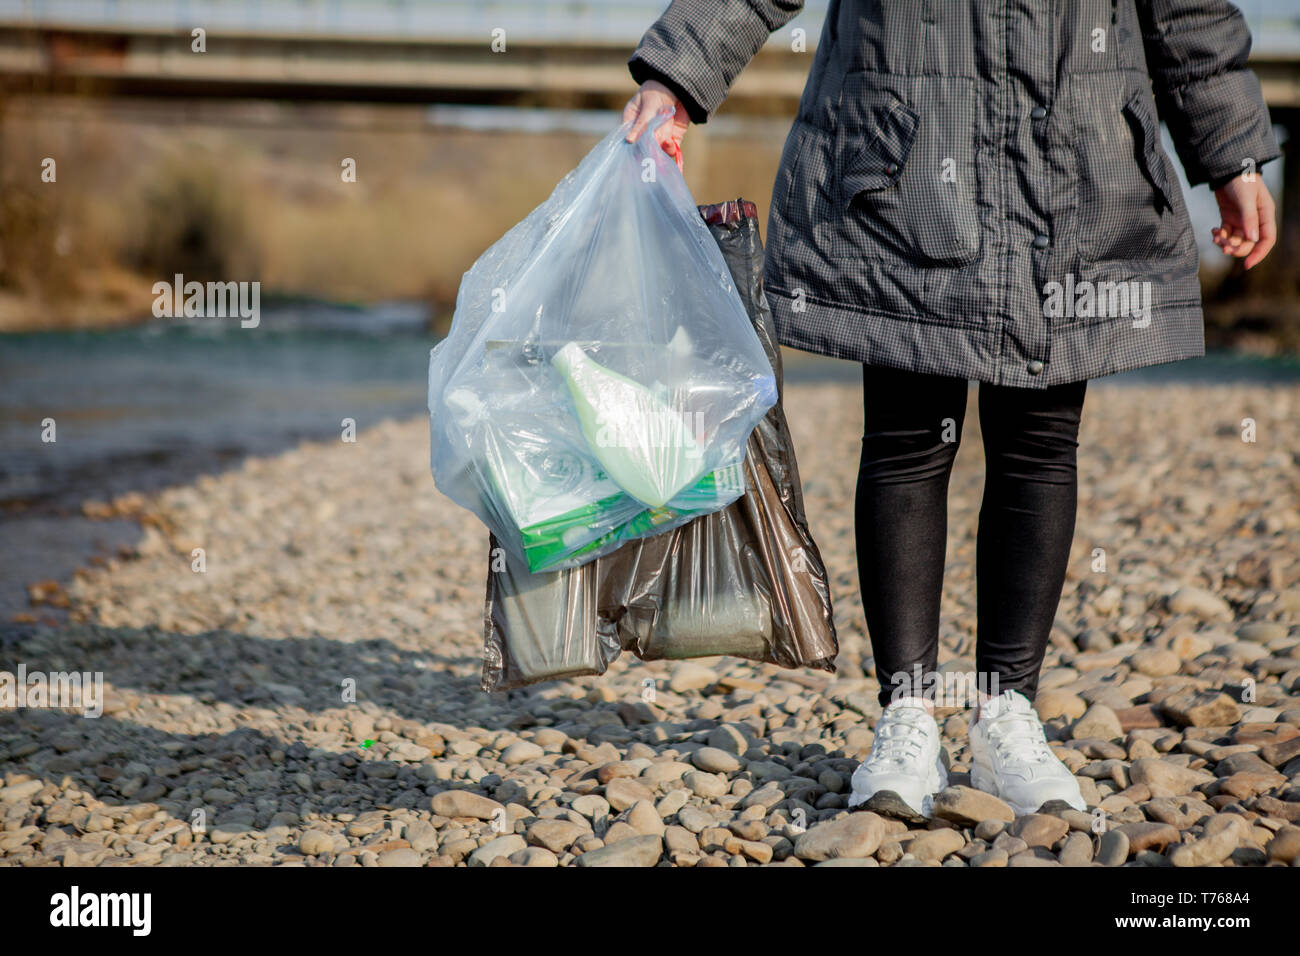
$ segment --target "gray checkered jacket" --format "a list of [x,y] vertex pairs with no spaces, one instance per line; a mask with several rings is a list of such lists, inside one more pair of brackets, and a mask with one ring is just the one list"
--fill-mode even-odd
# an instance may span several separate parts
[[[1181,189],[1159,140],[1159,119],[1165,120],[1192,184],[1221,181],[1279,156],[1258,82],[1246,65],[1251,37],[1238,10],[1222,0],[832,0],[775,182],[767,231],[766,286],[784,345],[871,364],[1025,387],[1041,387],[1204,354],[1197,251]],[[801,9],[802,0],[674,0],[642,40],[628,64],[637,82],[656,77],[676,91],[697,123],[719,107],[734,79],[767,39]]]

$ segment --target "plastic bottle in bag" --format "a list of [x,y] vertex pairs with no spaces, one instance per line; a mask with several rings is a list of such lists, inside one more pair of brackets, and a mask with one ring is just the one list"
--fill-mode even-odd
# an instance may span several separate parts
[[606,472],[624,491],[650,507],[661,507],[700,474],[702,454],[681,415],[649,389],[606,368],[589,358],[576,343],[570,342],[558,351],[552,361],[562,376],[572,398],[582,430],[593,453]]

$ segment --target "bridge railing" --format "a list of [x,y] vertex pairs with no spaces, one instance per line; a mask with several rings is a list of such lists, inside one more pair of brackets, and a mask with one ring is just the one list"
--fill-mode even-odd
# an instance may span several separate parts
[[[22,20],[34,25],[151,31],[189,30],[198,25],[212,31],[277,35],[431,39],[487,43],[494,28],[505,28],[508,41],[632,45],[668,5],[665,0],[413,0],[0,0],[0,21]],[[810,32],[809,45],[814,45],[829,0],[808,0],[797,22]]]

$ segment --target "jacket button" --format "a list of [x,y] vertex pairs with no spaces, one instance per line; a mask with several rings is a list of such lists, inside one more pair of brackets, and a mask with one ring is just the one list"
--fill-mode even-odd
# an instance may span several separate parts
[[1032,119],[1039,120],[1045,118],[1047,114],[1047,110],[1041,106],[1037,106],[1032,109],[1030,115]]
[[1032,243],[1035,249],[1041,249],[1047,248],[1050,243],[1050,240],[1048,236],[1044,234],[1039,234],[1034,238]]
[[1044,369],[1044,362],[1035,359],[1028,362],[1026,368],[1029,375],[1036,376],[1041,374]]
[[889,163],[885,169],[886,173],[891,176],[895,175],[898,171],[899,167],[893,163]]

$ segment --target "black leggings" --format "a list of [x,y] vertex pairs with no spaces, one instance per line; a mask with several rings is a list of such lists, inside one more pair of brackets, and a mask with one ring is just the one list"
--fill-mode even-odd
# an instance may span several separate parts
[[[884,705],[894,696],[896,673],[932,675],[937,667],[940,602],[947,535],[947,489],[965,412],[968,388],[966,380],[864,366],[865,427],[855,509],[856,542],[862,598]],[[986,460],[986,474],[976,548],[977,626],[976,671],[989,686],[995,673],[999,692],[1014,688],[1032,700],[1064,581],[1077,508],[1076,442],[1087,381],[1036,389],[979,385],[979,415]]]

